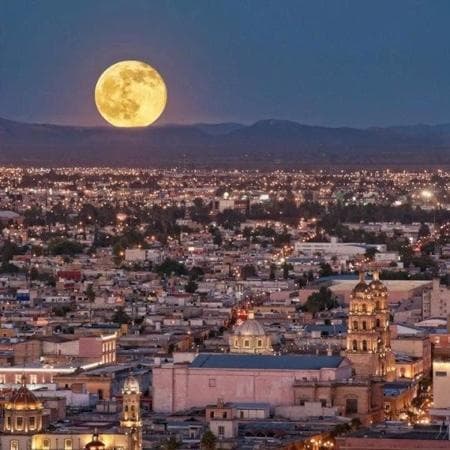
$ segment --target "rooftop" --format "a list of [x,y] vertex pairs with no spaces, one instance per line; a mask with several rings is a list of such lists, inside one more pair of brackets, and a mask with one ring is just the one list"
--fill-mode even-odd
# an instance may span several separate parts
[[190,365],[191,368],[205,368],[228,369],[250,369],[273,370],[319,370],[323,368],[336,368],[340,366],[345,359],[339,356],[305,355],[283,355],[279,356],[265,355],[249,355],[227,354],[199,354]]

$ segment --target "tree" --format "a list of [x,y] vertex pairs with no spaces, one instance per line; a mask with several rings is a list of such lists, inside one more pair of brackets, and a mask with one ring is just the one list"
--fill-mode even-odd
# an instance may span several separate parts
[[201,449],[204,450],[214,450],[216,449],[217,437],[209,430],[207,430],[203,435],[201,441]]
[[326,310],[329,310],[337,306],[337,301],[334,295],[330,289],[326,287],[322,286],[319,291],[311,294],[308,298],[304,306],[305,310],[313,314]]
[[333,271],[329,263],[322,263],[320,266],[319,276],[321,277],[325,277],[333,275]]
[[282,267],[283,269],[283,277],[284,279],[288,279],[289,275],[289,271],[293,269],[293,265],[289,263],[285,262]]
[[112,317],[112,322],[116,323],[120,325],[127,324],[131,323],[131,319],[127,313],[125,311],[123,307],[118,307],[115,311]]
[[256,270],[254,266],[250,264],[246,264],[248,265],[244,265],[241,270],[241,276],[244,280],[248,278],[255,277],[257,276]]
[[96,297],[94,289],[92,284],[89,284],[86,290],[86,296],[89,302],[92,303],[93,303]]
[[419,238],[430,236],[431,232],[429,226],[425,223],[421,223],[420,227],[418,231],[418,239],[421,239]]
[[244,215],[238,211],[231,209],[226,209],[217,215],[217,223],[227,229],[234,229],[238,227],[245,219]]
[[73,256],[77,254],[82,253],[83,249],[83,245],[75,241],[64,239],[55,239],[49,242],[48,249],[51,255],[64,255]]
[[368,259],[373,260],[375,256],[378,251],[375,247],[368,247],[365,252],[365,257],[370,258]]
[[223,241],[222,235],[218,229],[217,228],[214,232],[213,237],[213,243],[219,247],[222,245]]
[[158,448],[162,450],[177,450],[181,448],[182,444],[182,442],[178,440],[175,436],[169,436],[171,437],[165,439]]
[[193,280],[189,280],[187,284],[185,286],[185,291],[188,293],[195,293],[198,287],[198,284]]
[[155,271],[161,275],[166,275],[168,276],[172,274],[178,275],[183,275],[187,274],[187,270],[184,264],[166,257],[162,264],[155,266]]

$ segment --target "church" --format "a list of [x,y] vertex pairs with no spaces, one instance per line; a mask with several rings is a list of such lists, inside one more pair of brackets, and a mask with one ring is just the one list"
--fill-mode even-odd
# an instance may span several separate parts
[[142,450],[142,429],[140,403],[141,392],[138,381],[130,375],[125,382],[122,390],[123,398],[123,404],[120,425],[115,429],[100,433],[95,429],[90,432],[72,432],[70,428],[64,431],[60,430],[53,431],[45,430],[43,423],[43,415],[44,409],[43,405],[27,387],[24,378],[21,386],[4,405],[3,431],[0,437],[1,450],[107,450],[111,449],[130,450]]
[[230,354],[198,354],[188,363],[164,363],[153,369],[153,407],[155,412],[168,413],[180,412],[195,407],[205,407],[216,403],[218,398],[225,402],[268,403],[275,412],[280,411],[292,418],[308,416],[312,411],[319,415],[340,415],[359,418],[364,424],[383,420],[383,383],[393,379],[395,374],[394,358],[390,345],[388,294],[376,271],[370,283],[365,282],[365,274],[361,274],[359,281],[352,291],[349,309],[347,343],[345,352],[339,356],[285,354],[280,356],[271,354],[270,338],[255,318],[251,316],[248,321],[238,327],[230,338]]

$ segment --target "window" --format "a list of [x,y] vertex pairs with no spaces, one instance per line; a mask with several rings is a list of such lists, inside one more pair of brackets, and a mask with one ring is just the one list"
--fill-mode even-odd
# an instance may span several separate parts
[[7,427],[6,427],[9,431],[11,428],[11,417],[8,416],[7,418],[6,425],[7,423]]
[[35,374],[31,374],[30,377],[30,384],[37,384],[37,375]]
[[259,346],[257,347],[262,347],[262,340],[258,340],[257,345]]
[[225,427],[223,426],[218,426],[218,432],[219,436],[224,436],[225,432]]
[[358,330],[358,323],[359,322],[355,321],[353,323],[353,328],[354,330]]
[[244,346],[247,347],[251,346],[250,345],[249,340],[245,340],[244,342]]
[[11,440],[10,443],[10,450],[19,450],[19,441],[17,440]]
[[363,340],[362,345],[362,349],[363,351],[367,351],[368,349],[367,345],[367,341],[365,340]]
[[435,376],[444,377],[446,377],[447,376],[447,372],[445,371],[436,371],[435,374]]
[[327,400],[325,399],[320,399],[321,407],[326,407],[327,405]]
[[29,425],[30,429],[35,429],[36,427],[36,421],[34,416],[30,417],[29,418]]
[[244,417],[244,411],[241,410],[239,415],[242,420]]
[[353,351],[356,351],[358,346],[357,343],[356,339],[355,341],[354,339],[352,342],[352,347]]
[[49,439],[45,439],[44,438],[43,443],[42,445],[44,449],[48,450],[50,447],[50,443]]
[[210,378],[209,381],[208,385],[210,386],[208,387],[216,387],[216,379],[214,378]]
[[363,320],[362,325],[363,330],[366,330],[367,328],[367,323],[368,322],[364,321]]
[[376,327],[379,328],[381,326],[380,319],[376,319]]
[[357,399],[349,398],[351,399],[346,399],[346,403],[345,414],[356,414],[358,411],[358,401]]
[[366,304],[362,304],[362,308],[361,306],[362,312],[367,312],[367,305]]
[[210,414],[210,418],[214,418],[215,414],[214,415],[214,411],[211,411]]
[[222,414],[222,416],[225,420],[227,417],[227,413],[225,410]]
[[64,450],[72,450],[72,439],[64,439]]
[[16,427],[18,430],[22,430],[23,426],[23,418],[21,417],[16,417]]

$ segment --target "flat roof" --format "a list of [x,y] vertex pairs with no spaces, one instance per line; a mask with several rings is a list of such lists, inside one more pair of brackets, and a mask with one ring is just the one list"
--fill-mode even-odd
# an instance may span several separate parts
[[206,368],[229,369],[249,369],[272,370],[319,370],[323,368],[338,368],[342,363],[344,358],[340,356],[306,355],[283,355],[279,356],[265,355],[218,354],[199,354],[190,365],[191,368]]

